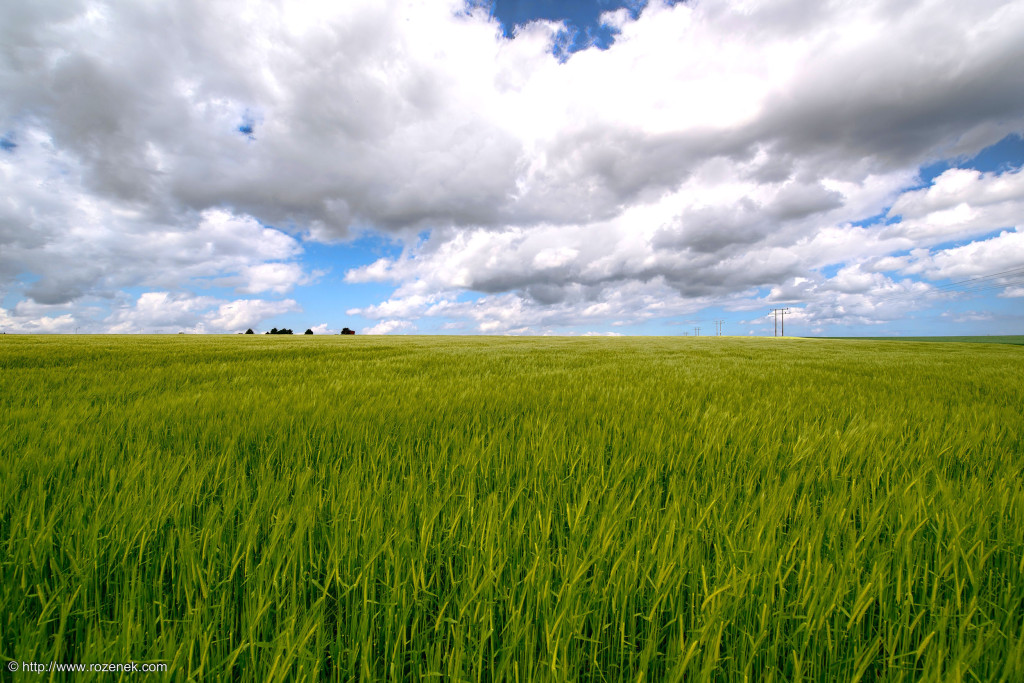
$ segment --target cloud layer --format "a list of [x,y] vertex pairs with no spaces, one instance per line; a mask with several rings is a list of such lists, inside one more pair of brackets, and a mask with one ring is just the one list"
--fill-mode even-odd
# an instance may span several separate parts
[[[759,311],[775,301],[800,305],[793,318],[812,326],[877,324],[949,295],[929,282],[991,273],[1024,264],[1019,225],[1024,205],[1024,174],[952,168],[922,188],[919,167],[940,159],[966,158],[1024,127],[1024,4],[1009,1],[869,0],[858,3],[763,0],[652,2],[634,19],[624,10],[603,16],[618,35],[607,51],[593,47],[560,59],[551,51],[561,26],[548,20],[526,24],[507,39],[494,18],[461,2],[345,2],[330,9],[301,3],[97,2],[9,3],[0,8],[0,182],[0,285],[10,301],[2,322],[11,329],[58,330],[86,318],[99,330],[137,331],[163,327],[230,331],[300,307],[293,297],[322,274],[302,264],[303,241],[340,241],[369,231],[404,241],[403,254],[349,270],[349,283],[386,282],[396,287],[389,300],[352,307],[351,312],[376,321],[367,332],[416,331],[420,318],[435,318],[455,331],[506,332],[613,326],[694,313],[706,307]],[[238,299],[203,295],[205,285],[232,290]],[[1013,297],[1019,282],[1004,278],[1000,295]]]

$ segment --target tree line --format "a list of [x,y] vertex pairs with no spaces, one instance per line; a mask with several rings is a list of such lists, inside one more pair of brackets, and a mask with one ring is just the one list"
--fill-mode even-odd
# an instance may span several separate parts
[[[279,329],[275,327],[264,333],[273,335],[280,334],[290,335],[294,334],[293,330],[286,328]],[[354,335],[355,331],[347,327],[346,327],[339,333],[343,335]],[[303,333],[306,335],[312,335],[314,334],[311,328],[309,328]],[[248,328],[244,334],[256,334],[252,328]]]

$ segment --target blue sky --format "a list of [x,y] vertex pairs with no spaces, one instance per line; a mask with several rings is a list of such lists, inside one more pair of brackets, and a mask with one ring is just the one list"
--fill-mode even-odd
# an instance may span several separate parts
[[175,2],[73,2],[0,10],[4,93],[0,110],[0,325],[7,332],[219,333],[280,327],[334,334],[346,325],[364,333],[473,334],[677,334],[712,333],[719,319],[726,334],[773,334],[772,308],[789,307],[786,333],[812,335],[1021,334],[1024,330],[1024,76],[1010,65],[1024,61],[1024,7],[996,0],[959,6],[875,1],[833,6],[808,0],[704,0],[699,2],[527,1],[349,2],[336,7],[255,3],[241,14],[233,3],[212,1],[190,11]]
[[561,0],[557,2],[545,2],[534,0],[495,0],[481,3],[501,25],[503,35],[507,38],[514,37],[516,27],[526,25],[533,21],[545,20],[565,23],[563,32],[553,44],[552,51],[557,57],[594,46],[604,50],[614,42],[615,31],[600,20],[603,13],[624,9],[631,18],[635,19],[645,4],[639,1],[627,2],[616,2],[612,0]]

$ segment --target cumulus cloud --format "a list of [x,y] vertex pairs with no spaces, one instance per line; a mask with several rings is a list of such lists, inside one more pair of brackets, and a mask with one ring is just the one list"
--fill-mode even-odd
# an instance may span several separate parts
[[[1024,125],[1024,4],[1007,0],[824,3],[807,0],[650,1],[639,14],[607,12],[602,20],[618,32],[610,47],[560,54],[558,22],[528,22],[506,38],[494,17],[460,0],[322,3],[146,2],[71,2],[0,5],[0,135],[0,288],[37,305],[80,307],[115,301],[106,323],[112,331],[178,325],[224,330],[295,308],[294,292],[321,275],[303,266],[303,240],[335,241],[370,231],[404,240],[404,253],[348,270],[347,283],[386,282],[396,288],[386,300],[349,309],[379,322],[365,332],[412,331],[419,317],[455,320],[479,332],[535,331],[686,315],[711,305],[740,310],[782,300],[800,301],[808,321],[878,322],[900,310],[880,300],[934,291],[926,280],[1014,265],[1024,200],[1024,174],[952,168],[922,188],[917,170],[933,160],[969,157]],[[5,312],[18,325],[61,327],[63,312],[40,309],[37,317]],[[194,294],[206,283],[261,298],[230,302]],[[132,287],[149,291],[122,305]],[[942,249],[952,239],[970,243]]]
[[240,278],[244,284],[238,287],[238,291],[253,294],[263,292],[273,292],[277,294],[284,294],[290,291],[297,285],[303,285],[311,283],[319,273],[313,274],[306,273],[300,264],[292,263],[270,262],[247,266],[241,269]]
[[[895,193],[879,191],[878,182],[797,185],[791,181],[767,185],[731,184],[720,177],[700,192],[701,173],[677,192],[664,196],[659,202],[626,210],[619,218],[601,223],[497,230],[483,228],[443,232],[410,248],[399,258],[385,259],[347,273],[351,282],[382,281],[399,284],[394,297],[381,304],[349,311],[369,317],[410,316],[455,317],[474,321],[479,332],[494,333],[531,325],[538,329],[603,321],[633,322],[689,314],[712,304],[735,310],[781,302],[799,303],[807,308],[793,321],[868,324],[891,320],[932,299],[933,287],[913,280],[897,280],[881,274],[886,271],[937,279],[991,272],[1024,263],[1016,230],[951,249],[912,248],[925,243],[893,232],[893,224],[852,225],[848,219],[877,213]],[[959,226],[959,232],[973,237],[986,233],[995,222]],[[457,302],[459,291],[468,289],[488,295],[471,302]],[[830,278],[822,275],[824,267],[844,263]],[[840,198],[860,207],[851,217]],[[992,204],[1002,213],[1012,198]],[[881,256],[910,249],[908,257]]]
[[[1004,279],[1018,279],[1024,276],[1024,231],[1002,231],[999,235],[989,239],[977,240],[961,246],[935,250],[916,250],[904,259],[908,264],[901,269],[907,273],[922,273],[932,280],[953,279],[969,283],[973,281],[997,283]],[[1005,278],[1001,278],[996,274],[1005,274]]]
[[191,329],[201,329],[194,323],[195,314],[215,304],[215,300],[206,297],[174,296],[167,292],[148,292],[141,295],[132,306],[120,309],[110,316],[107,321],[111,326],[110,331],[116,333],[129,333],[165,327],[187,327]]
[[266,263],[295,259],[303,250],[294,236],[262,225],[252,217],[217,207],[162,216],[157,206],[127,203],[92,192],[85,185],[88,178],[79,159],[55,148],[46,134],[35,129],[13,154],[0,154],[0,182],[7,191],[0,200],[0,287],[26,272],[37,278],[25,292],[31,300],[46,304],[63,304],[88,295],[108,295],[124,287],[178,287],[189,281],[231,274],[246,284],[240,290],[252,293],[269,290],[282,291],[309,278],[295,262]]
[[293,300],[289,299],[274,301],[269,301],[258,299],[242,299],[231,302],[220,303],[215,311],[208,312],[205,317],[212,328],[222,331],[236,331],[256,325],[264,319],[289,312],[300,311],[301,307]]
[[164,292],[148,292],[141,295],[133,302],[127,302],[115,310],[105,321],[108,331],[116,333],[146,333],[180,331],[197,332],[238,332],[257,325],[264,319],[285,313],[302,310],[294,300],[269,301],[258,299],[242,299],[229,302],[210,297]]
[[21,301],[16,304],[11,311],[0,307],[0,331],[5,332],[46,334],[51,333],[70,333],[76,331],[78,324],[72,314],[61,312],[52,306],[42,305],[29,301]]
[[373,326],[362,330],[362,334],[377,335],[395,334],[407,333],[416,330],[416,325],[410,321],[393,319],[384,320]]

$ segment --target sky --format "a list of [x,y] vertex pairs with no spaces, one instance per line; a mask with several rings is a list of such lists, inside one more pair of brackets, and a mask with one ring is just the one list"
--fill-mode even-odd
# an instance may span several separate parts
[[0,2],[0,330],[9,333],[230,333],[279,327],[335,334],[345,326],[365,334],[685,335],[714,334],[773,335],[773,308],[788,308],[786,334],[835,336],[1023,334],[1024,321],[1024,3],[1019,0],[685,0],[564,0],[348,0],[343,3],[212,0]]

